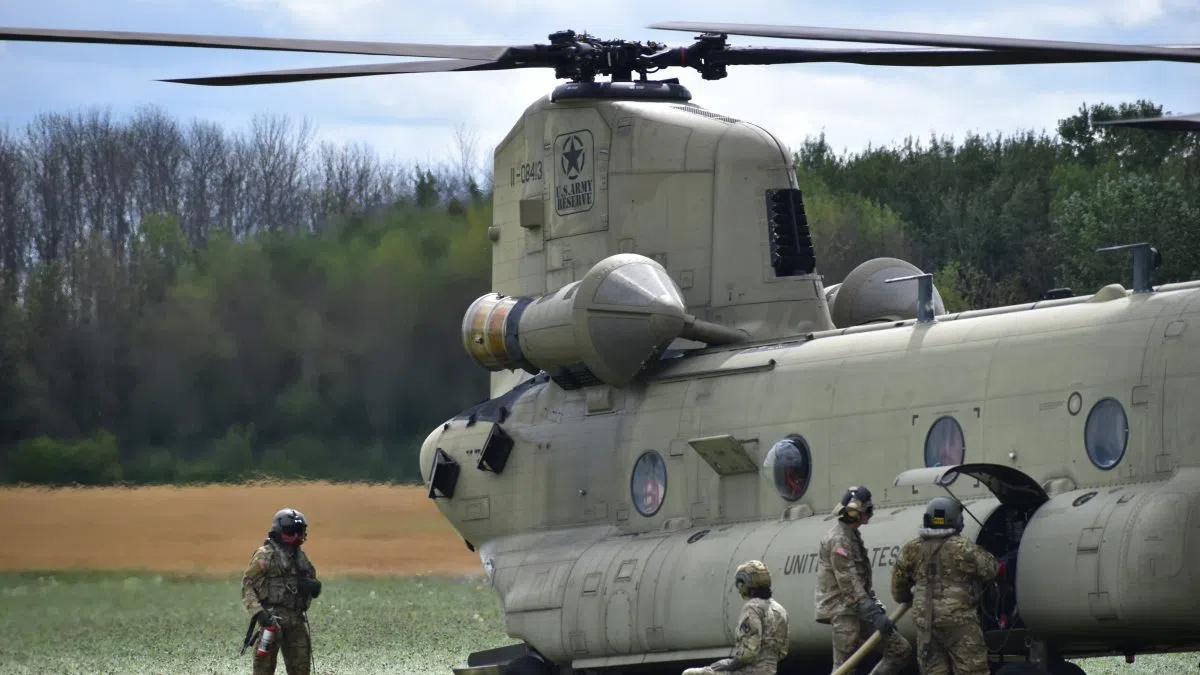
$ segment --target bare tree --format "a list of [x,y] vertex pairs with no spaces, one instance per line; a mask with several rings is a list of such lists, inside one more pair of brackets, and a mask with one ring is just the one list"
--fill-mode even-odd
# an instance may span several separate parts
[[250,158],[248,191],[253,197],[251,208],[251,225],[270,230],[296,231],[300,229],[303,198],[303,176],[308,149],[313,133],[312,125],[305,119],[293,131],[293,125],[287,117],[259,115],[253,119],[249,142]]
[[230,163],[230,148],[223,130],[213,123],[194,121],[191,125],[185,141],[185,166],[183,171],[180,208],[181,214],[181,227],[190,245],[197,246],[207,241],[212,229],[223,224],[221,217],[222,196],[221,185],[226,166]]
[[31,230],[30,223],[27,161],[19,139],[12,135],[6,127],[0,130],[0,266],[3,296],[0,302],[12,302],[19,293],[27,265]]
[[140,109],[130,122],[128,135],[135,164],[136,186],[136,212],[138,221],[151,213],[178,212],[181,204],[180,187],[184,182],[184,166],[187,156],[187,145],[183,134],[177,122],[166,115],[161,108],[151,106]]

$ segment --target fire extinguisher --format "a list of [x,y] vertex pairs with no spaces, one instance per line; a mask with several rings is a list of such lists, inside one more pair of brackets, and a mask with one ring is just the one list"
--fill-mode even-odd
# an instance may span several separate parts
[[277,626],[273,624],[267,624],[263,629],[256,651],[256,658],[263,658],[267,656],[270,647],[278,630]]

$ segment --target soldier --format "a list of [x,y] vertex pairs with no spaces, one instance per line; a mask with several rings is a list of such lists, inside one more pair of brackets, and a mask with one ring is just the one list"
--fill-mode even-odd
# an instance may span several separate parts
[[998,572],[998,563],[990,553],[960,535],[963,526],[962,507],[957,501],[946,497],[936,497],[927,504],[919,537],[906,543],[893,570],[892,593],[898,602],[911,602],[913,620],[918,630],[918,659],[922,675],[989,675],[987,652],[977,612],[981,586],[994,580]]
[[274,515],[267,539],[254,553],[242,579],[242,598],[244,606],[261,627],[272,625],[278,629],[265,655],[254,657],[253,675],[274,675],[278,653],[282,648],[286,672],[290,675],[309,675],[311,663],[311,643],[306,614],[312,599],[319,596],[322,587],[315,569],[301,548],[307,537],[307,522],[301,512],[288,508],[279,511]]
[[833,665],[835,669],[854,653],[877,628],[882,634],[882,658],[870,675],[896,675],[903,670],[911,655],[912,648],[908,641],[897,632],[882,603],[877,600],[873,587],[870,561],[859,530],[874,515],[870,492],[866,487],[852,486],[844,494],[834,512],[839,519],[819,545],[815,619],[819,622],[833,625]]
[[789,639],[788,617],[785,609],[772,596],[770,574],[764,563],[752,559],[738,566],[735,576],[735,585],[740,595],[745,601],[739,618],[735,648],[732,656],[702,668],[688,668],[682,675],[708,675],[725,672],[736,672],[740,675],[775,675],[779,663],[788,653]]

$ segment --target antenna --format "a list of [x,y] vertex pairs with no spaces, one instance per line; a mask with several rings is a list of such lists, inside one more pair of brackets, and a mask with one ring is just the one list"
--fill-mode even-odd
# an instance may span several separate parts
[[1153,291],[1150,278],[1151,270],[1156,269],[1162,265],[1162,254],[1148,243],[1142,241],[1141,243],[1113,246],[1097,249],[1096,252],[1106,252],[1133,249],[1133,284],[1135,293],[1145,293]]
[[915,279],[918,280],[918,323],[930,323],[934,321],[933,289],[931,272],[915,275],[887,279],[885,283],[901,282]]

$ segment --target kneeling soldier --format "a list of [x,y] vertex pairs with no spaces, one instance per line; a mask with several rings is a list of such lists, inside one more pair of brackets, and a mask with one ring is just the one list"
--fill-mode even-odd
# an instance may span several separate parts
[[737,626],[735,647],[732,657],[723,659],[703,668],[688,668],[682,675],[709,675],[716,673],[736,671],[740,675],[775,675],[779,663],[788,653],[789,639],[788,619],[786,611],[772,596],[770,575],[765,565],[756,559],[740,564],[735,575],[735,586],[741,596],[745,600]]

